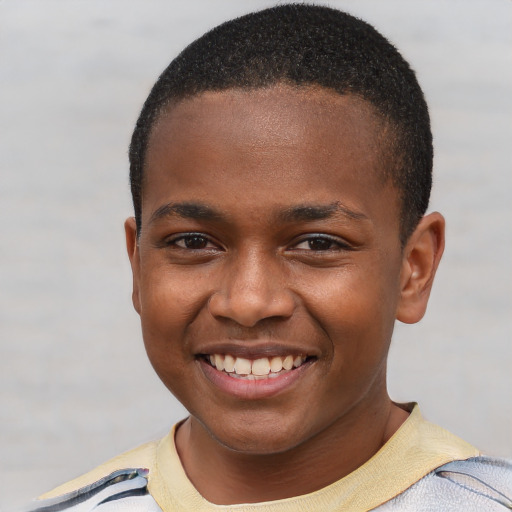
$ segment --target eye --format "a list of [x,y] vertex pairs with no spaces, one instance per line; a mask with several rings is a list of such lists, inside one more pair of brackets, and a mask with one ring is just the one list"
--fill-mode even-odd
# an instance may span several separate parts
[[177,235],[167,240],[166,244],[170,246],[175,246],[183,249],[194,250],[214,249],[218,249],[218,246],[211,241],[210,238],[203,234],[199,233],[189,233],[185,234]]
[[310,236],[298,242],[292,249],[295,250],[302,250],[319,252],[347,250],[350,249],[350,245],[338,238],[326,235],[310,235]]

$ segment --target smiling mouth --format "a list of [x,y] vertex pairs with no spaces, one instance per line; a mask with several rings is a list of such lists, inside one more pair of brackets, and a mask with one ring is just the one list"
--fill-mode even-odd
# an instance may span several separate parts
[[227,354],[212,354],[202,356],[205,361],[211,366],[233,378],[249,380],[257,380],[275,378],[292,371],[302,366],[314,358],[302,355],[289,355],[282,357],[278,356],[270,357],[265,357],[252,360],[234,356]]

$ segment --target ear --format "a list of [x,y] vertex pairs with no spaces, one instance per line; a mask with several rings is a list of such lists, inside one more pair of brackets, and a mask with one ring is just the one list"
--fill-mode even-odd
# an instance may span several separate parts
[[139,289],[140,289],[140,257],[137,234],[136,222],[134,217],[131,217],[126,220],[124,225],[125,229],[126,243],[127,251],[131,266],[133,279],[132,300],[135,310],[140,314],[141,309]]
[[444,251],[445,237],[445,221],[441,213],[435,212],[422,218],[417,227],[409,239],[404,249],[400,281],[401,292],[397,310],[396,318],[405,323],[416,323],[424,316],[436,271]]

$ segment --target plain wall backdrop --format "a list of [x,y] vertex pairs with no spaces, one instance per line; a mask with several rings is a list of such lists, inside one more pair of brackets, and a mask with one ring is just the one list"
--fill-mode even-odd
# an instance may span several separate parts
[[[124,247],[123,220],[132,213],[129,193],[127,149],[132,128],[145,98],[157,76],[182,47],[221,21],[273,3],[267,1],[191,0],[3,0],[0,9],[0,509],[11,508],[133,446],[163,434],[172,424],[186,414],[154,375],[144,353],[137,316],[131,305],[131,275]],[[389,379],[391,396],[398,401],[419,401],[425,415],[491,454],[512,457],[512,233],[512,92],[512,3],[508,0],[341,0],[328,3],[369,20],[396,45],[416,70],[430,106],[435,142],[435,182],[431,208],[443,212],[447,220],[447,247],[425,319],[416,326],[397,325],[390,357]]]

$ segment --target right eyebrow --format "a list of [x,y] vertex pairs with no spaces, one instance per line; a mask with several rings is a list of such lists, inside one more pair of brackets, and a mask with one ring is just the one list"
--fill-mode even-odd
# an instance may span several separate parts
[[188,202],[175,203],[171,202],[161,206],[151,214],[149,224],[161,219],[169,217],[179,217],[187,219],[202,220],[213,220],[218,221],[224,219],[224,216],[219,212],[213,208],[202,203]]

